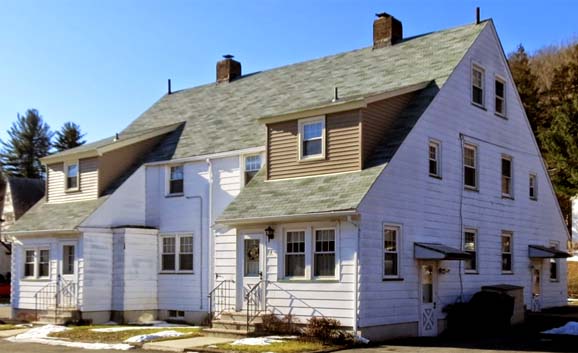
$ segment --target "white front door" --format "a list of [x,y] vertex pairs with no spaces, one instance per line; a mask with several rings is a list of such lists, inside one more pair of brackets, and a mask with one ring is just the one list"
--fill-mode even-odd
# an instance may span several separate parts
[[541,270],[542,260],[534,260],[531,268],[532,274],[531,272],[532,284],[532,294],[531,311],[536,312],[541,311]]
[[240,250],[242,278],[240,291],[236,291],[241,295],[238,299],[239,307],[246,310],[247,303],[246,296],[251,292],[250,296],[253,306],[252,310],[256,308],[259,309],[262,307],[264,299],[263,295],[264,289],[264,285],[257,286],[263,278],[264,261],[265,253],[265,246],[263,234],[244,234]]
[[437,265],[433,262],[421,262],[419,266],[420,278],[420,286],[419,291],[420,295],[419,324],[419,332],[420,336],[436,336],[438,333],[437,325],[436,304],[437,282]]

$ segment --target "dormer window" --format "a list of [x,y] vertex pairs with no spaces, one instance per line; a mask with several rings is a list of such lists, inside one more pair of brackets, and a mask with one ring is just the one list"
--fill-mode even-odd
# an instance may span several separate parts
[[69,191],[73,191],[78,190],[79,186],[79,173],[78,162],[74,162],[76,163],[70,163],[65,165],[66,179],[66,190]]
[[183,165],[178,165],[176,166],[172,166],[169,168],[168,195],[182,195],[184,191],[184,170]]
[[304,119],[299,121],[300,157],[301,160],[316,159],[324,158],[325,152],[325,117],[316,117],[314,118]]
[[482,68],[477,66],[473,66],[472,71],[472,103],[477,106],[484,107],[484,72]]

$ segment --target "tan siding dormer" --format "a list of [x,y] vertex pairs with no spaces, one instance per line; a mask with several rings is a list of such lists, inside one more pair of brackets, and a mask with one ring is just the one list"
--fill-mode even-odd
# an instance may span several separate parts
[[49,164],[47,167],[47,194],[48,202],[57,203],[90,200],[98,198],[98,172],[99,162],[98,157],[79,159],[79,189],[72,191],[65,190],[65,181],[64,162]]
[[358,109],[344,112],[325,115],[325,157],[312,160],[300,160],[299,149],[299,120],[294,120],[269,124],[267,128],[267,167],[268,179],[272,180],[352,171],[361,170],[360,153],[360,116]]

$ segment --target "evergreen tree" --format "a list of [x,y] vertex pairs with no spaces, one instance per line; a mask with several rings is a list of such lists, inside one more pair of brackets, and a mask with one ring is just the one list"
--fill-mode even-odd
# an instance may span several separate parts
[[523,46],[519,45],[517,50],[509,55],[508,62],[521,99],[534,133],[537,136],[544,123],[544,117],[541,111],[540,100],[541,96],[537,84],[538,80],[536,75],[533,74],[530,63],[530,59]]
[[56,140],[53,144],[57,151],[61,151],[76,147],[82,145],[87,141],[82,140],[85,134],[81,133],[80,126],[72,122],[68,122],[63,125],[60,131],[56,131]]
[[43,176],[43,169],[39,159],[49,154],[50,142],[52,135],[50,128],[43,120],[37,110],[31,109],[26,112],[24,116],[18,115],[17,120],[8,131],[9,138],[6,142],[0,141],[2,148],[0,151],[0,167],[6,175],[34,178],[38,178]]

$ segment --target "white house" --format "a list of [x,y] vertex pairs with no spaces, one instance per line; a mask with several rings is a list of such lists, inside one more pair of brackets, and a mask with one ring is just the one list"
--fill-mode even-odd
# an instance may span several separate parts
[[[44,158],[48,171],[48,195],[9,230],[16,239],[13,260],[13,305],[15,316],[50,319],[65,312],[100,322],[111,320],[131,321],[146,317],[200,322],[215,317],[213,330],[238,333],[263,313],[292,314],[303,323],[311,315],[327,316],[371,339],[408,335],[436,335],[444,327],[444,306],[469,298],[483,286],[506,283],[524,287],[524,304],[531,309],[563,305],[566,299],[565,261],[568,233],[491,20],[410,38],[403,38],[401,22],[383,13],[374,21],[374,44],[370,47],[244,76],[240,64],[228,55],[217,64],[217,82],[165,95],[117,136]],[[57,292],[60,303],[49,302]]]

